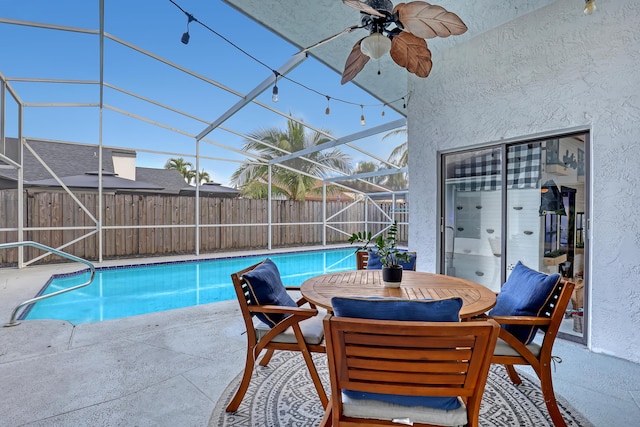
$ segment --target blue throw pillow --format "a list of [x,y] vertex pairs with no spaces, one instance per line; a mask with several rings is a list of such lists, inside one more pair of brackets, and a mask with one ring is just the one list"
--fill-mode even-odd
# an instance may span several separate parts
[[[341,317],[387,320],[418,321],[434,322],[441,321],[446,322],[459,321],[459,312],[463,303],[462,298],[454,298],[439,300],[411,300],[395,298],[363,297],[334,297],[331,301],[334,314]],[[405,406],[424,406],[438,409],[451,410],[460,408],[460,401],[455,397],[409,396],[343,390],[344,394],[351,398],[358,399],[369,399],[382,401]]]
[[[372,270],[377,270],[382,269],[383,266],[381,258],[378,253],[374,251],[370,251],[368,260],[367,265],[367,269]],[[403,270],[411,271],[415,270],[416,256],[415,254],[410,254],[410,259],[406,262],[399,261],[399,263],[403,268]]]
[[411,253],[413,254],[409,254],[409,260],[405,262],[400,261],[399,263],[403,268],[403,270],[408,271],[415,271],[416,261],[416,254]]
[[459,312],[463,303],[460,297],[439,300],[427,299],[419,299],[411,300],[393,297],[332,297],[331,302],[332,308],[335,315],[341,317],[360,318],[382,320],[420,321],[431,322],[435,321],[450,322],[459,322]]
[[[543,309],[560,279],[560,275],[556,273],[549,275],[530,269],[519,261],[518,262],[497,296],[496,306],[489,312],[489,315],[500,316],[540,316]],[[534,339],[538,326],[508,325],[501,326],[526,345]]]
[[382,262],[380,257],[377,252],[371,251],[369,253],[367,264],[367,269],[370,270],[378,270],[382,269]]
[[[273,261],[268,258],[251,271],[244,274],[243,277],[246,281],[250,292],[250,303],[257,305],[273,305],[297,307],[296,303],[287,292],[281,280],[280,274],[276,265]],[[268,326],[272,327],[289,315],[266,313],[256,313],[256,316]]]

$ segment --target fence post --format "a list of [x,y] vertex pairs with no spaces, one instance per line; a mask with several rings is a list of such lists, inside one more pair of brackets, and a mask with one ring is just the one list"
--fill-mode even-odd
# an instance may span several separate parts
[[195,254],[196,256],[200,255],[200,196],[199,192],[200,188],[199,169],[200,149],[200,140],[196,138],[196,171],[195,178],[196,182],[195,197],[195,240]]
[[268,250],[272,250],[272,196],[271,192],[272,186],[272,167],[270,163],[268,166],[268,225]]
[[327,223],[327,213],[326,186],[326,182],[323,182],[323,187],[322,210],[322,220],[323,224],[322,231],[322,245],[326,247],[327,241],[326,243]]

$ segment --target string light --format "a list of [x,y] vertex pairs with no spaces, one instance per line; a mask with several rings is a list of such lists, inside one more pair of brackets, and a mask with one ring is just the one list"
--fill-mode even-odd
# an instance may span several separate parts
[[382,109],[381,116],[385,117],[383,116],[385,116],[385,112],[384,109],[386,105],[386,104],[387,103],[383,104]]
[[361,104],[361,118],[360,116],[361,125],[364,126],[366,125],[366,123],[364,115],[364,105]]
[[275,103],[277,103],[279,99],[278,96],[278,91],[277,82],[279,75],[279,73],[278,72],[274,70],[275,77],[274,86],[272,92],[272,101]]
[[[384,106],[393,104],[401,100],[405,101],[405,97],[399,98],[389,102],[376,104],[363,104],[339,98],[332,97],[306,85],[290,78],[275,71],[265,63],[238,46],[230,40],[207,25],[197,19],[191,14],[187,12],[173,0],[168,0],[175,6],[184,13],[188,20],[187,25],[187,31],[183,34],[181,39],[184,44],[188,44],[189,40],[189,23],[196,22],[209,31],[229,44],[237,50],[241,52],[256,62],[272,71],[276,74],[276,80],[272,92],[272,98],[273,102],[277,102],[279,93],[277,82],[278,78],[287,80],[309,91],[325,97],[328,103],[324,114],[330,114],[329,100],[351,105],[360,105],[362,110],[366,106]],[[365,126],[364,113],[361,116],[361,124]],[[406,108],[405,103],[402,108]]]
[[406,109],[406,104],[405,97],[400,98],[402,99],[403,103],[403,109]]
[[188,44],[190,39],[189,28],[189,24],[194,21],[196,21],[196,20],[193,15],[190,14],[185,12],[186,15],[188,20],[187,25],[187,31],[183,34],[181,38],[181,42],[186,45]]

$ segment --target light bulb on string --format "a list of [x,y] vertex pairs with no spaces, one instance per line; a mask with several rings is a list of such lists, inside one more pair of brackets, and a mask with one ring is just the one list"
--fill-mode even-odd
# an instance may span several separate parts
[[360,119],[361,123],[361,126],[365,126],[366,124],[365,118],[364,115],[364,107],[361,103],[361,115]]
[[[371,58],[378,59],[382,56],[390,51],[390,46],[391,42],[389,37],[382,34],[382,30],[378,29],[368,37],[366,43],[361,43],[361,51]],[[198,20],[196,17],[184,10],[172,0],[170,1],[183,13],[187,16],[187,27],[181,38],[181,42],[186,45],[190,40],[190,23],[195,22],[199,23],[205,28],[241,52],[262,65],[269,68],[266,64],[262,63],[254,57],[236,45],[231,41],[225,37]],[[279,89],[277,86],[277,81],[280,76],[279,72],[275,70],[271,70],[275,75],[274,85],[272,89],[272,102],[278,102],[279,96]],[[325,114],[330,114],[330,96],[322,94],[316,90],[293,80],[287,79],[297,84],[308,90],[326,97],[328,102],[325,110]],[[357,105],[359,104],[334,97],[334,101]],[[586,5],[592,4],[592,11],[595,10],[595,0],[585,0]],[[361,125],[366,125],[363,111],[361,117]],[[405,97],[390,101],[394,103]],[[386,104],[383,105],[382,116],[384,112]],[[370,106],[382,105],[383,104],[371,104]],[[378,71],[380,71],[380,66],[378,63]],[[406,108],[406,104],[402,106]]]
[[385,112],[384,109],[386,105],[387,104],[383,104],[382,109],[381,116],[385,117],[383,116],[385,116]]
[[588,15],[590,15],[597,10],[595,0],[585,0],[584,13]]
[[406,109],[406,104],[405,97],[402,97],[403,103],[403,108]]
[[189,25],[191,22],[196,20],[194,16],[188,13],[186,13],[188,19],[187,26],[187,31],[183,34],[181,38],[181,42],[186,45],[189,43],[190,38],[189,29]]
[[278,94],[279,90],[278,92],[277,82],[279,74],[277,71],[273,71],[275,75],[274,88],[273,86],[272,93],[272,101],[275,103],[277,103],[279,99]]

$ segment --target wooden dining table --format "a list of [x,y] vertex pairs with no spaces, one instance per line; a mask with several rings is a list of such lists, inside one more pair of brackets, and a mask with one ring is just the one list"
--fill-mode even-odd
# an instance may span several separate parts
[[493,307],[496,302],[496,294],[489,289],[477,283],[456,277],[424,272],[404,271],[400,287],[395,288],[385,286],[382,280],[381,270],[365,270],[348,271],[319,275],[306,280],[301,286],[300,291],[305,299],[316,305],[332,311],[331,298],[338,296],[345,297],[398,297],[410,299],[441,299],[453,297],[460,297],[463,301],[463,305],[460,311],[460,317],[464,319],[484,313]]

